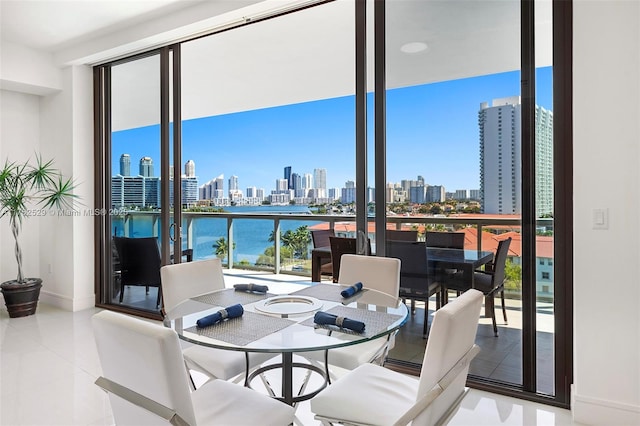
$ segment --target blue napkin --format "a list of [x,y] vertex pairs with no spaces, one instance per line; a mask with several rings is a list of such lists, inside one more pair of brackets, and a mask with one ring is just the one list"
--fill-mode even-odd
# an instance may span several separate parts
[[228,307],[217,312],[213,314],[209,315],[197,320],[196,324],[198,328],[201,328],[213,325],[226,319],[229,319],[239,317],[243,315],[244,310],[241,304],[237,304]]
[[341,291],[341,295],[343,298],[347,298],[351,297],[357,293],[358,292],[362,290],[363,286],[361,282],[357,282],[357,283]]
[[234,289],[237,291],[253,292],[260,293],[265,293],[269,290],[267,285],[260,285],[251,283],[249,284],[238,284],[234,285]]
[[314,323],[322,325],[335,325],[339,327],[349,329],[361,333],[365,330],[365,324],[362,322],[344,317],[339,317],[335,315],[325,312],[319,311],[314,314]]

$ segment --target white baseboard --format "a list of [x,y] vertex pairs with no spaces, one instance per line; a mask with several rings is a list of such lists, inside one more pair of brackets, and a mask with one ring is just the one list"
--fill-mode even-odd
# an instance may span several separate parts
[[41,291],[40,296],[40,302],[57,307],[61,309],[74,312],[90,308],[95,306],[95,298],[93,295],[82,298],[78,298],[74,299],[66,296],[62,296],[58,294],[45,291]]
[[571,411],[575,422],[587,425],[606,425],[617,426],[640,425],[640,406],[577,395],[575,391],[575,386],[572,386],[572,398]]

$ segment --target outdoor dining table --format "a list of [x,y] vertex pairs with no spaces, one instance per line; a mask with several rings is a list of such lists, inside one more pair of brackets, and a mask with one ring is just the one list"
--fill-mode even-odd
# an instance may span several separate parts
[[[495,254],[491,251],[486,251],[462,249],[445,248],[427,247],[427,260],[432,263],[433,269],[436,273],[440,273],[445,270],[449,269],[462,270],[463,281],[468,284],[470,288],[474,288],[474,271],[483,266],[492,262]],[[443,299],[442,304],[447,304],[447,297],[446,278],[441,281]]]
[[[474,277],[473,271],[493,261],[494,252],[488,251],[447,248],[439,248],[427,246],[427,259],[435,265],[435,270],[442,269],[455,269],[463,271],[463,279],[470,284],[473,289]],[[313,282],[320,282],[321,278],[321,267],[323,259],[331,259],[331,251],[330,247],[319,247],[312,250],[312,276],[311,278]]]
[[[245,386],[251,387],[251,381],[260,374],[273,369],[280,369],[282,378],[281,394],[273,396],[291,405],[311,398],[327,386],[329,380],[328,365],[323,369],[309,363],[293,361],[293,355],[300,352],[321,351],[363,343],[371,340],[391,335],[407,321],[409,314],[407,307],[398,298],[370,289],[365,288],[348,299],[343,298],[340,293],[347,287],[335,284],[295,283],[270,283],[266,294],[239,291],[229,288],[202,295],[185,301],[172,310],[175,319],[170,324],[177,332],[180,338],[194,344],[225,350],[245,352],[246,359]],[[332,325],[319,325],[314,323],[314,315],[318,310],[365,323],[365,330],[360,333]],[[322,379],[318,388],[305,394],[294,395],[293,384],[293,372],[296,368],[308,370]],[[208,327],[198,328],[196,324],[197,320],[239,302],[245,311],[240,317],[226,320]],[[275,364],[265,364],[250,372],[248,358],[250,352],[281,354],[281,361]]]

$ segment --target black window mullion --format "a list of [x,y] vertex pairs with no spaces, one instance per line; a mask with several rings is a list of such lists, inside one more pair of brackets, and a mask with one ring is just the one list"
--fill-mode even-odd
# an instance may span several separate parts
[[536,392],[536,285],[536,255],[535,246],[536,240],[535,153],[535,3],[531,0],[521,0],[521,95],[522,103],[521,114],[522,132],[521,136],[522,164],[522,187],[521,191],[522,201],[522,358],[523,390],[527,392]]
[[[368,228],[367,219],[367,109],[366,98],[367,94],[366,39],[366,0],[355,0],[355,102],[356,164],[356,225],[357,235],[362,231],[366,237]],[[363,242],[363,246],[358,248],[358,253],[364,253],[368,245]]]
[[170,140],[169,123],[170,117],[169,92],[170,88],[169,71],[169,47],[161,48],[160,55],[160,121],[161,165],[161,211],[160,215],[161,221],[161,245],[162,265],[170,264],[170,247],[169,240],[170,236],[167,228],[170,221],[170,209],[169,171],[170,167],[169,156],[169,144]]
[[174,178],[173,182],[174,194],[174,203],[173,219],[176,227],[173,234],[174,240],[174,263],[180,263],[182,259],[181,253],[182,243],[182,234],[181,230],[182,220],[182,190],[181,173],[182,159],[181,154],[182,150],[181,141],[181,79],[180,44],[170,47],[173,54],[172,60],[173,76],[172,86],[173,98],[173,156]]
[[375,52],[374,56],[375,66],[374,74],[375,122],[375,195],[376,251],[376,255],[385,257],[386,239],[386,140],[386,6],[385,0],[375,0],[374,6],[375,36]]

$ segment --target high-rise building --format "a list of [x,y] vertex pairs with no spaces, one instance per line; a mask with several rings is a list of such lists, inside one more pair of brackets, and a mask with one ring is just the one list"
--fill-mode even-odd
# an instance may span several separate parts
[[213,200],[217,198],[224,198],[224,175],[222,174],[199,187],[199,196],[201,200]]
[[426,202],[444,202],[446,198],[445,193],[445,187],[440,185],[429,185],[426,189]]
[[325,189],[325,191],[327,187],[326,184],[326,169],[322,168],[316,168],[318,169],[314,169],[314,175],[313,173],[314,183],[314,187],[317,189]]
[[354,181],[347,181],[344,188],[342,188],[341,201],[343,204],[355,203],[356,199],[356,186]]
[[151,157],[145,157],[147,156],[140,158],[139,169],[139,175],[143,176],[144,177],[150,177],[154,176],[153,167],[153,162]]
[[426,200],[425,196],[426,194],[424,184],[418,181],[412,181],[412,185],[409,189],[409,199],[411,203],[424,204]]
[[192,160],[188,160],[185,164],[185,176],[188,177],[195,177],[195,162]]
[[313,177],[314,176],[309,173],[305,173],[302,178],[302,188],[308,190],[313,188],[314,186]]
[[322,168],[317,168],[319,169],[314,169],[314,186],[316,190],[316,198],[325,198],[327,195],[326,191],[327,187],[326,180],[326,169]]
[[131,159],[129,154],[122,154],[120,158],[120,173],[118,173],[122,176],[130,176],[131,174]]
[[[504,214],[520,214],[522,210],[521,187],[522,181],[521,158],[521,102],[519,96],[495,99],[490,107],[487,102],[481,104],[478,116],[480,139],[480,198],[483,213]],[[553,113],[536,105],[535,158],[536,180],[536,217],[553,212],[553,161],[552,157],[553,143]]]
[[287,166],[285,167],[284,168],[284,179],[286,179],[288,183],[288,189],[295,189],[293,188],[292,173],[292,168],[291,166]]
[[128,176],[116,175],[111,178],[112,204],[114,208],[129,206],[159,208],[160,206],[160,181],[158,177]]
[[291,178],[292,186],[290,186],[290,189],[292,189],[296,191],[302,189],[302,178],[299,174],[295,173],[291,173]]
[[234,175],[232,175],[229,179],[228,181],[229,185],[229,190],[235,190],[239,189],[238,184],[238,176]]
[[469,195],[469,190],[465,189],[461,189],[463,190],[456,190],[454,194],[453,193],[453,198],[457,200],[466,200],[470,198]]
[[288,192],[289,187],[289,183],[287,179],[276,179],[276,191],[277,193],[281,193]]

